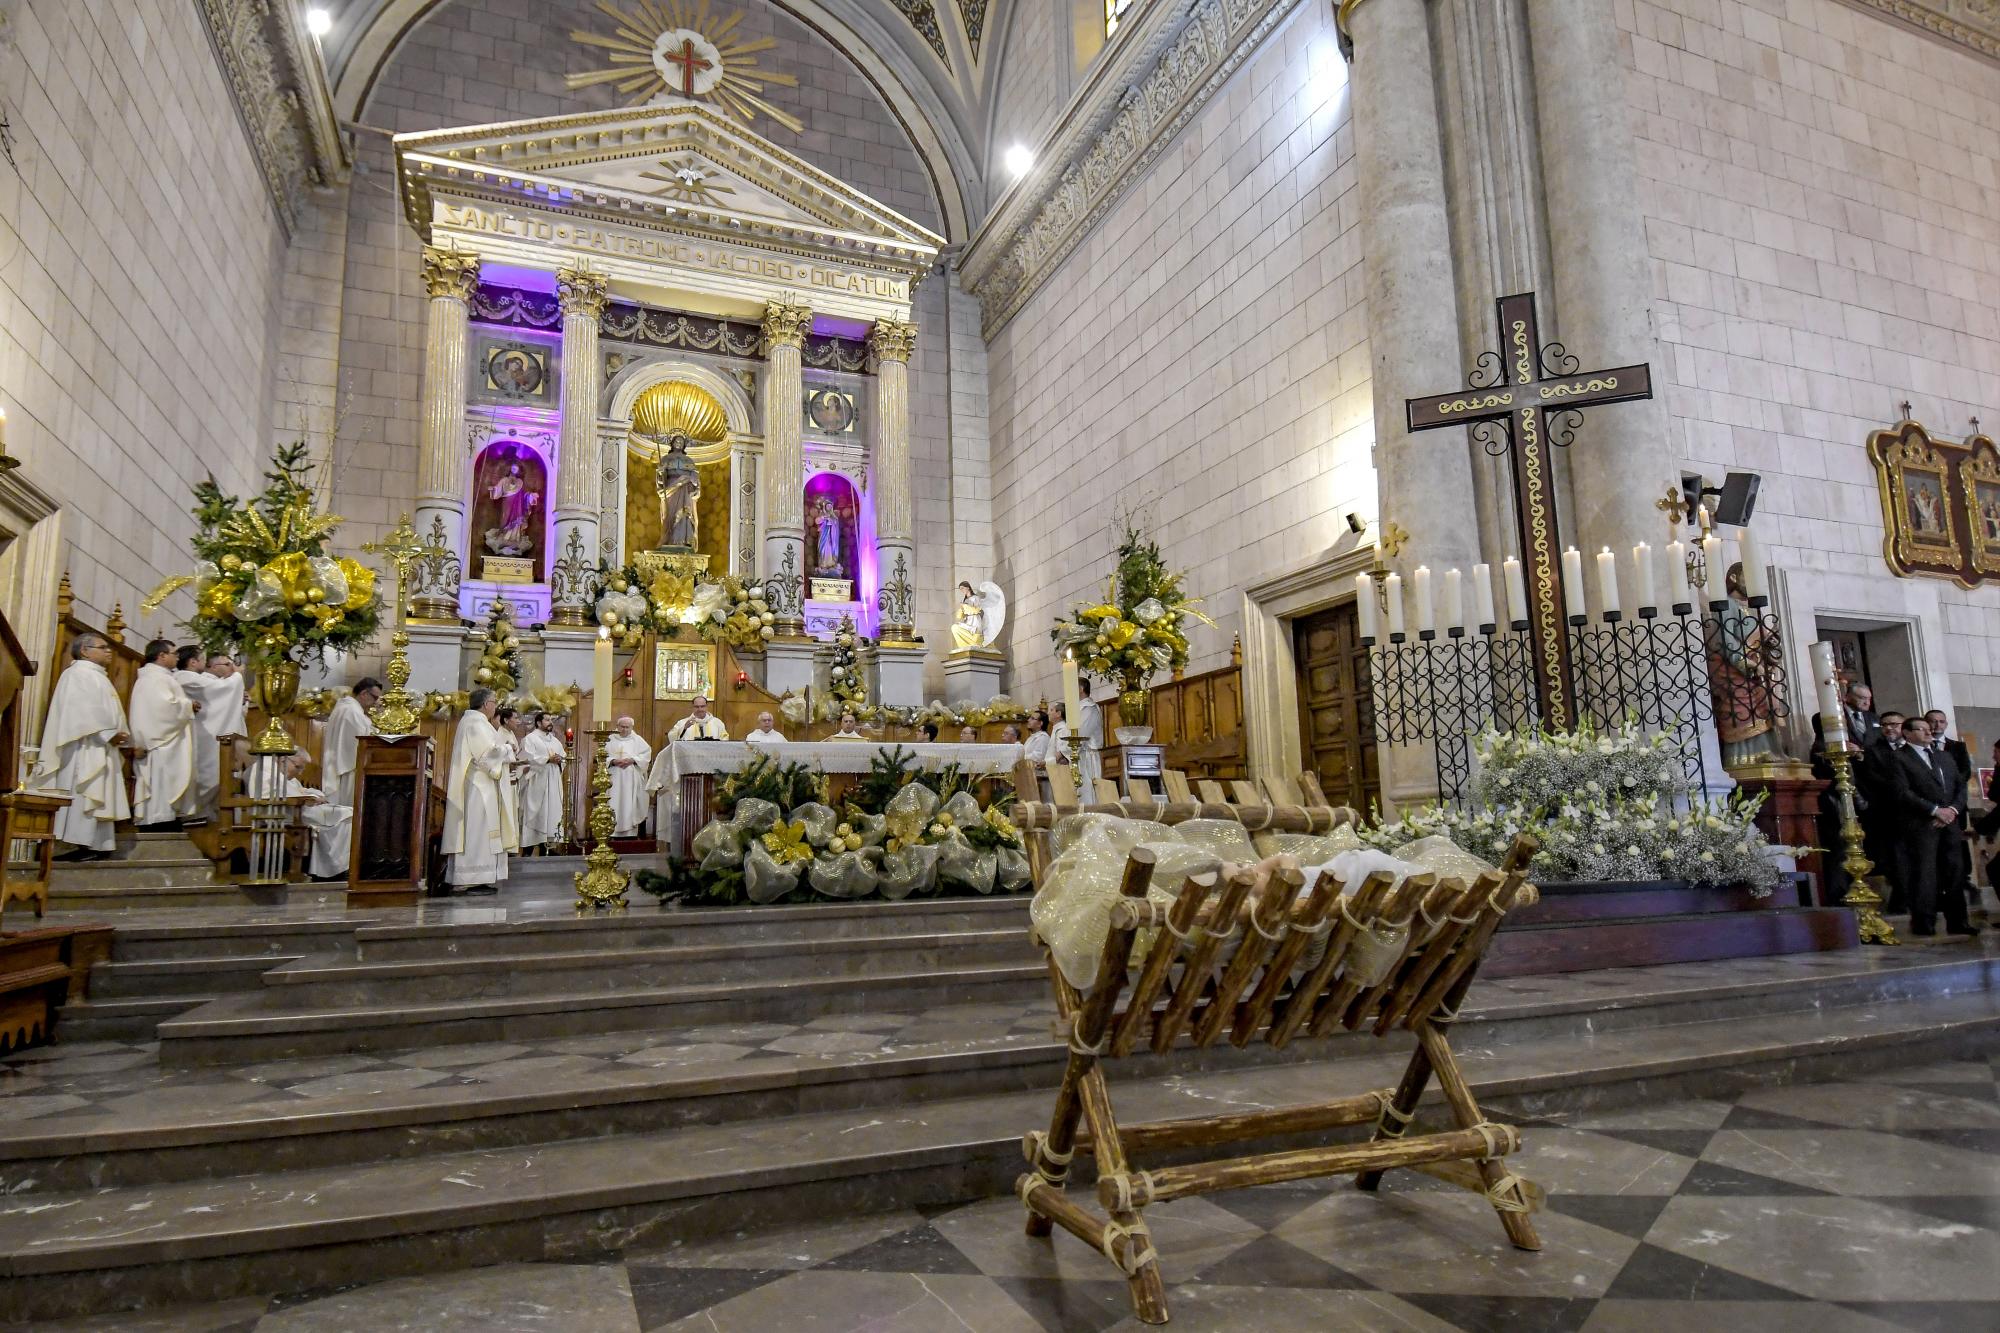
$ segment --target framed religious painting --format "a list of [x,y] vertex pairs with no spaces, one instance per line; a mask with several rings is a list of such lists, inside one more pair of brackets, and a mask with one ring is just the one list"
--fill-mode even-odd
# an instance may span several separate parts
[[1877,470],[1885,526],[1884,555],[1891,568],[1900,575],[1927,574],[1952,578],[1968,586],[1977,579],[1969,576],[1965,508],[1961,501],[1954,456],[1962,450],[1933,440],[1920,424],[1907,420],[1892,430],[1874,432],[1869,438],[1869,455]]
[[856,432],[859,414],[857,401],[853,393],[840,388],[824,386],[808,386],[805,395],[805,416],[811,430],[818,435],[837,437],[851,436]]
[[1967,441],[1970,450],[1958,466],[1971,561],[1974,571],[1983,576],[2000,575],[2000,453],[1991,439],[1975,435]]
[[539,404],[553,401],[550,365],[550,350],[547,346],[522,341],[482,340],[479,351],[480,390],[484,397]]
[[714,644],[661,641],[656,644],[653,697],[658,700],[687,702],[697,695],[714,695],[717,653]]

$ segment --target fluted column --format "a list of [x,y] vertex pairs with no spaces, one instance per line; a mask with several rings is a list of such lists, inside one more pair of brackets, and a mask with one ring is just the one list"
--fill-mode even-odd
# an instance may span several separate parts
[[878,319],[868,336],[868,346],[876,362],[876,424],[874,462],[878,596],[881,639],[909,641],[914,633],[914,591],[911,578],[915,571],[913,493],[908,363],[916,344],[917,326],[911,322]]
[[598,399],[600,394],[599,321],[606,304],[607,277],[577,266],[558,270],[558,293],[563,313],[559,456],[557,462],[555,558],[551,565],[552,625],[585,626],[593,622],[588,606],[595,594],[593,572],[597,562],[601,465],[598,435]]
[[[1653,288],[1637,192],[1632,130],[1613,8],[1601,0],[1530,0],[1527,4],[1553,283],[1555,333],[1585,369],[1651,362],[1656,386],[1666,379],[1653,321]],[[1567,454],[1576,545],[1582,550],[1626,550],[1643,537],[1658,546],[1664,539],[1662,515],[1653,505],[1677,473],[1662,402],[1659,398],[1588,411]]]
[[765,430],[765,464],[763,480],[765,528],[762,573],[766,582],[766,595],[777,618],[776,629],[780,635],[800,635],[804,629],[803,483],[804,473],[802,426],[802,347],[813,317],[807,305],[787,297],[767,302],[763,333],[767,361],[763,384],[763,411]]
[[447,548],[450,556],[421,562],[413,569],[411,611],[415,618],[456,622],[463,567],[468,452],[465,435],[469,298],[478,280],[480,261],[475,255],[425,245],[422,257],[422,272],[428,296],[425,359],[420,402],[421,426],[416,528],[420,538]]

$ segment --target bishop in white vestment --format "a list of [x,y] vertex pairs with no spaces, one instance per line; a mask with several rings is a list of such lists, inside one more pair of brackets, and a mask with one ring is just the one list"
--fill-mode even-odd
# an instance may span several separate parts
[[371,677],[365,677],[354,686],[352,694],[339,700],[328,718],[323,735],[322,781],[332,803],[352,806],[359,738],[376,734],[374,725],[368,714],[383,693],[382,683]]
[[125,709],[105,669],[113,656],[108,640],[88,633],[71,642],[71,662],[57,682],[51,698],[31,785],[37,789],[69,795],[71,803],[54,817],[55,836],[87,853],[109,853],[115,846],[115,822],[131,818],[119,747],[129,739]]
[[508,877],[508,854],[517,849],[518,840],[507,798],[508,765],[512,754],[493,722],[498,702],[491,689],[474,689],[468,710],[459,721],[450,758],[442,849],[447,858],[447,880],[451,885],[474,890],[497,891],[497,885]]
[[563,817],[563,763],[567,755],[562,738],[555,732],[555,715],[542,713],[536,716],[534,727],[521,740],[522,757],[528,766],[521,785],[521,844],[523,849],[564,842]]
[[607,739],[606,745],[611,781],[610,799],[615,821],[614,837],[631,837],[636,835],[648,816],[646,793],[648,770],[653,751],[647,741],[633,730],[634,720],[628,716],[617,719],[617,732]]
[[136,763],[134,818],[140,827],[177,824],[178,812],[194,779],[196,706],[175,677],[176,648],[169,640],[154,640],[148,646],[148,660],[137,672],[131,695],[130,728],[133,744],[142,751]]

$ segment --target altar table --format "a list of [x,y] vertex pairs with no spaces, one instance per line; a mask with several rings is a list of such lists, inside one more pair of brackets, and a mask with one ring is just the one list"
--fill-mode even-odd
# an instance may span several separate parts
[[689,857],[693,837],[711,818],[716,777],[739,771],[760,753],[781,764],[802,763],[821,774],[868,774],[877,755],[901,751],[921,769],[938,769],[954,764],[969,775],[1009,775],[1024,753],[1020,743],[912,743],[833,740],[752,744],[744,741],[670,741],[657,752],[647,785],[656,798],[655,827],[667,833],[663,839],[677,860]]

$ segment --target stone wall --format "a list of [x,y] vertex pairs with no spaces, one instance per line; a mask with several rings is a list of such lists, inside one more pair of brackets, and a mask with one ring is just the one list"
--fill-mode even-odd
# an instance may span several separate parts
[[1330,6],[1309,6],[1282,23],[989,347],[995,577],[1012,595],[1008,633],[1016,692],[1027,698],[1059,688],[1046,628],[1075,601],[1102,593],[1125,512],[1145,522],[1217,624],[1193,631],[1195,672],[1226,664],[1243,586],[1308,561],[1334,544],[1347,509],[1375,512],[1369,377],[1346,70],[1336,47]]
[[1073,92],[1069,72],[1067,27],[1070,6],[1063,0],[1017,0],[1012,9],[1000,49],[1001,60],[990,136],[985,154],[991,187],[988,197],[996,197],[1013,179],[1002,164],[1008,147],[1018,143],[1035,150]]
[[[0,83],[11,128],[10,160],[0,160],[0,381],[7,389],[8,443],[29,478],[61,501],[65,556],[83,618],[101,623],[117,602],[138,626],[137,600],[163,577],[187,570],[189,488],[208,472],[230,490],[255,485],[271,433],[268,399],[285,241],[196,5],[28,0],[8,6],[0,36]],[[180,613],[172,604],[139,628],[164,627]]]
[[1619,6],[1664,361],[1659,373],[1679,457],[1712,477],[1734,467],[1764,475],[1757,522],[1786,578],[1796,626],[1809,634],[1813,612],[1911,624],[1920,631],[1919,673],[1932,697],[1893,704],[1955,701],[1957,708],[2000,708],[2000,593],[1990,586],[1968,593],[1937,579],[1896,580],[1885,567],[1878,484],[1864,451],[1868,432],[1895,422],[1902,399],[1937,433],[1959,436],[1974,413],[2000,425],[2000,67],[1834,0],[1633,0]]

